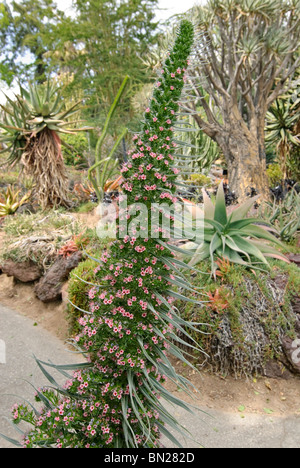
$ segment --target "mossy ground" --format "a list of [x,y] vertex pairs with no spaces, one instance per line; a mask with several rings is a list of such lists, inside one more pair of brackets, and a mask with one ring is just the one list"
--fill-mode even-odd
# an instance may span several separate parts
[[278,261],[271,261],[269,271],[248,270],[241,266],[220,262],[216,280],[209,275],[210,267],[209,262],[204,262],[196,267],[207,274],[192,274],[192,285],[202,288],[204,302],[202,307],[191,303],[180,303],[178,306],[184,319],[203,324],[198,326],[200,333],[193,331],[193,337],[207,354],[209,358],[200,353],[194,355],[195,359],[223,374],[234,374],[235,376],[264,374],[267,363],[271,361],[278,361],[278,365],[282,365],[282,348],[281,343],[283,337],[296,338],[295,326],[297,319],[297,315],[293,309],[294,302],[299,295],[300,285],[299,269],[293,264],[288,264]]

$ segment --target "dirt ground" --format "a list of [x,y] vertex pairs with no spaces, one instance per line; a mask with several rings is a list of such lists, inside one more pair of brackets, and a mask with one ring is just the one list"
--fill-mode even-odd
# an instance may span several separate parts
[[16,283],[13,278],[4,275],[0,275],[0,303],[10,308],[31,319],[35,322],[36,326],[40,326],[52,333],[59,338],[63,340],[68,339],[68,323],[66,318],[65,305],[60,301],[45,304],[36,298],[32,284]]
[[166,386],[171,391],[179,398],[196,406],[221,411],[227,413],[240,413],[242,419],[246,413],[271,415],[276,416],[300,415],[300,378],[291,378],[290,380],[270,379],[261,377],[254,379],[242,380],[238,380],[230,376],[224,377],[212,374],[208,371],[202,370],[198,373],[192,370],[182,366],[182,364],[174,362],[177,373],[186,377],[192,383],[195,388],[191,389],[194,399],[186,394],[183,390],[177,388],[176,385],[169,381]]

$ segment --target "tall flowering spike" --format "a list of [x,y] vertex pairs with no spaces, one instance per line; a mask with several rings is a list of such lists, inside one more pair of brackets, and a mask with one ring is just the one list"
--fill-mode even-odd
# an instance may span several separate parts
[[162,69],[150,103],[146,111],[141,133],[134,137],[135,151],[130,152],[129,162],[122,169],[124,178],[123,194],[127,196],[127,206],[120,210],[118,239],[112,245],[109,253],[104,253],[97,269],[99,284],[90,290],[90,311],[79,321],[82,329],[76,339],[79,346],[86,354],[89,364],[80,368],[65,385],[64,396],[49,390],[40,390],[37,398],[48,403],[38,417],[26,407],[14,407],[13,414],[15,421],[26,420],[34,424],[34,429],[26,435],[23,446],[85,447],[111,448],[120,447],[159,447],[161,433],[175,441],[166,428],[166,424],[181,431],[180,427],[160,402],[160,397],[179,404],[189,410],[188,406],[166,391],[163,385],[168,376],[185,390],[189,389],[185,379],[177,375],[167,357],[170,353],[184,360],[184,356],[174,343],[181,340],[177,337],[177,330],[188,337],[187,329],[192,324],[185,323],[176,313],[173,303],[176,294],[171,291],[172,282],[176,278],[172,274],[172,255],[169,259],[163,241],[168,236],[153,222],[147,222],[145,227],[158,230],[156,238],[145,232],[138,232],[133,222],[131,232],[123,232],[132,217],[131,208],[133,204],[142,203],[146,217],[161,201],[171,206],[175,201],[175,181],[178,170],[172,165],[176,145],[173,141],[173,132],[179,100],[184,86],[184,78],[193,44],[194,32],[192,24],[184,20],[180,26],[176,41]]
[[185,74],[188,64],[188,58],[192,49],[194,38],[194,30],[192,24],[187,21],[183,21],[180,26],[178,36],[172,51],[168,55],[155,86],[152,99],[145,113],[145,119],[141,133],[135,136],[136,151],[131,154],[131,160],[123,169],[123,173],[126,180],[123,186],[124,191],[128,197],[128,201],[133,203],[137,200],[159,202],[165,198],[161,189],[166,189],[167,193],[175,193],[174,182],[178,173],[177,169],[173,165],[173,156],[176,145],[172,140],[173,136],[173,126],[176,121],[176,114],[179,108],[178,102],[184,86]]

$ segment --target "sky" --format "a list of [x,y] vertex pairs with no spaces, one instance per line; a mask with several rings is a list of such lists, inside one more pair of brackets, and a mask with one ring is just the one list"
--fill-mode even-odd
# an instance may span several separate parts
[[[156,17],[157,21],[163,21],[167,19],[176,14],[184,13],[193,7],[194,5],[203,3],[203,0],[158,0],[159,8],[156,13]],[[64,11],[66,14],[71,13],[72,9],[72,0],[55,0],[60,10]],[[18,90],[4,88],[3,91],[11,97],[13,97],[13,93]],[[0,103],[5,103],[6,99],[4,95],[0,92]],[[9,4],[12,0],[8,0]]]
[[175,14],[183,13],[187,11],[195,5],[201,3],[199,0],[159,0],[159,8],[164,9],[166,10],[164,11],[158,11],[157,14],[157,18],[160,19],[166,19]]
[[[159,0],[159,11],[157,11],[157,20],[163,20],[168,19],[171,15],[179,14],[185,12],[191,8],[196,4],[201,3],[201,0]],[[72,0],[55,0],[60,9],[67,13],[71,11]]]

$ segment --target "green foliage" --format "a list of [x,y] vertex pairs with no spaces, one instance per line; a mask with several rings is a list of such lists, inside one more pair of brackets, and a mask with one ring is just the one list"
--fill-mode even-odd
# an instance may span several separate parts
[[[89,309],[90,302],[89,293],[93,285],[97,283],[96,274],[96,269],[100,263],[92,259],[88,258],[82,262],[71,272],[68,287],[68,298],[70,302],[67,307],[68,317],[71,335],[80,333],[80,326],[78,322],[79,318],[84,316]],[[96,255],[103,254],[99,250]]]
[[268,147],[276,147],[278,159],[283,174],[283,178],[291,177],[294,179],[299,177],[299,168],[296,162],[299,157],[300,147],[300,137],[299,133],[300,129],[299,123],[300,119],[300,97],[299,78],[296,89],[291,89],[289,93],[277,100],[271,107],[267,114],[266,131],[266,142]]
[[88,150],[88,146],[89,146],[87,137],[82,133],[77,133],[73,135],[65,135],[64,140],[65,146],[61,149],[63,154],[65,163],[70,166],[74,166],[78,168],[87,168],[87,163],[86,154]]
[[1,3],[0,20],[0,36],[1,54],[0,77],[10,85],[14,79],[24,84],[31,80],[42,84],[49,75],[60,77],[67,75],[72,78],[64,85],[63,94],[65,98],[80,96],[85,100],[86,105],[83,111],[84,116],[88,122],[99,121],[101,128],[125,75],[131,75],[131,88],[120,104],[118,112],[112,124],[112,133],[116,133],[117,129],[133,120],[135,111],[131,103],[131,97],[146,83],[152,82],[154,77],[148,70],[140,67],[141,59],[158,40],[158,24],[155,18],[155,10],[159,0],[105,0],[89,2],[78,0],[73,2],[72,17],[67,10],[64,14],[53,0],[21,0]]
[[272,164],[270,164],[267,169],[267,174],[269,181],[270,187],[275,187],[280,184],[283,180],[283,173],[279,165],[280,164],[274,163]]
[[20,190],[16,190],[13,186],[9,186],[6,190],[5,194],[3,196],[0,192],[0,218],[5,216],[14,214],[17,210],[20,207],[29,199],[30,195],[30,193],[29,193],[25,195],[20,199]]
[[185,182],[199,188],[203,188],[204,187],[208,188],[212,186],[212,180],[208,177],[202,174],[191,174],[190,178]]
[[[3,63],[9,70],[9,75],[2,77],[9,85],[13,78],[17,79],[22,82],[32,79],[40,83],[44,82],[49,72],[49,61],[46,57],[46,53],[53,45],[58,40],[55,37],[56,24],[62,22],[65,17],[64,13],[58,9],[56,3],[52,0],[20,0],[22,1],[2,2],[0,16],[1,22],[1,12],[3,12],[2,19],[5,23],[4,27],[0,29],[3,36],[1,53],[2,51]],[[26,58],[30,56],[30,61]]]
[[258,226],[258,224],[264,224],[264,221],[254,218],[247,218],[247,215],[257,199],[251,199],[237,208],[229,215],[227,215],[223,184],[221,183],[218,190],[215,205],[204,191],[204,238],[200,243],[190,263],[190,267],[207,258],[211,259],[211,271],[215,275],[216,267],[215,258],[226,258],[231,262],[255,268],[258,263],[262,265],[269,266],[266,257],[272,256],[280,258],[285,261],[285,257],[272,247],[262,241],[266,240],[270,243],[283,247],[281,243],[269,232],[267,226]]
[[154,10],[157,5],[157,0],[125,0],[121,2],[114,0],[107,0],[99,2],[87,2],[83,0],[74,1],[75,17],[59,24],[57,28],[57,33],[60,40],[55,40],[55,50],[51,57],[52,63],[60,67],[62,62],[72,70],[76,70],[74,80],[67,91],[72,92],[72,88],[79,88],[84,90],[85,94],[89,99],[89,114],[94,118],[105,118],[126,75],[131,76],[131,86],[130,93],[123,99],[115,120],[115,130],[126,123],[132,118],[132,109],[130,103],[130,97],[141,85],[149,81],[149,73],[140,67],[140,59],[157,40],[157,24]]

